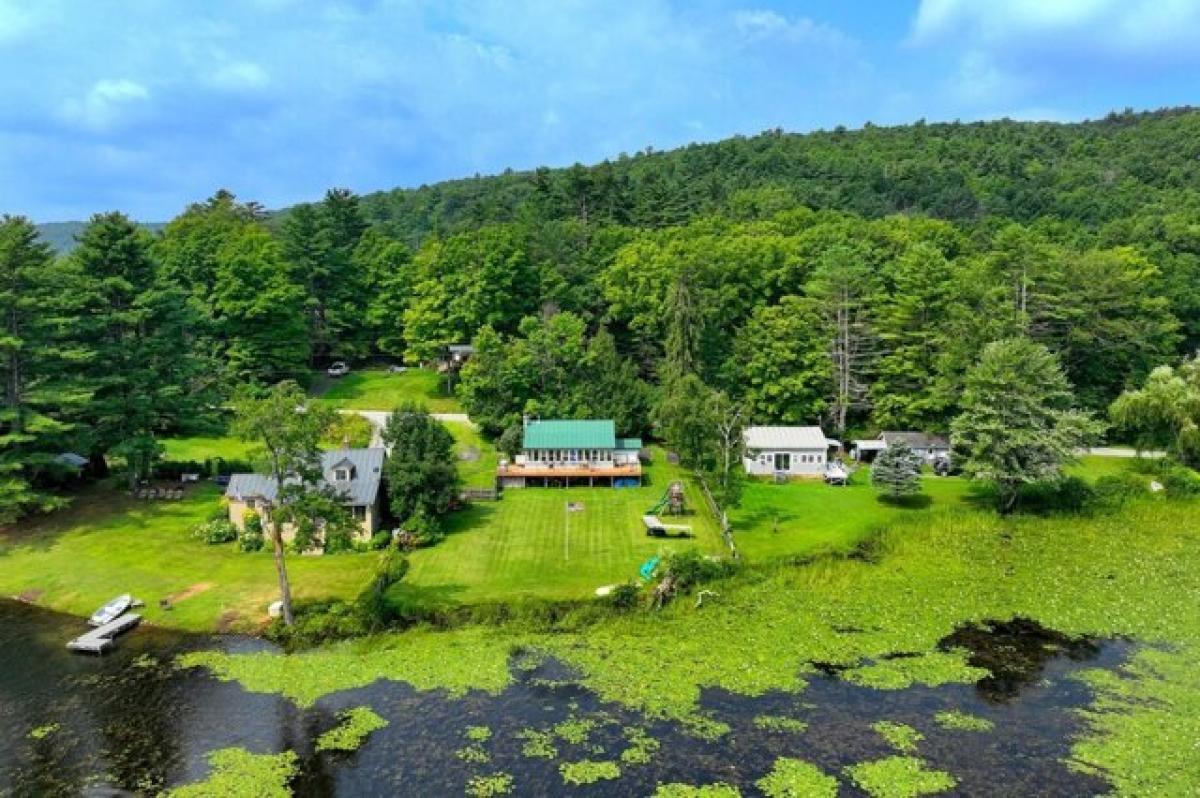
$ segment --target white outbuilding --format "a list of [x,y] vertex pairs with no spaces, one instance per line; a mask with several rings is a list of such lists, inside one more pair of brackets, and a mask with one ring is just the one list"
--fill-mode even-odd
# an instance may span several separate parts
[[746,454],[744,460],[745,469],[748,474],[756,476],[768,476],[777,475],[799,478],[819,478],[823,477],[831,443],[826,437],[821,428],[816,426],[752,426],[745,429]]

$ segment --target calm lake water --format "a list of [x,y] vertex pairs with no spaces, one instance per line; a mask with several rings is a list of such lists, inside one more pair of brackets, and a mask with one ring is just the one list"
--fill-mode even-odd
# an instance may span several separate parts
[[[733,730],[713,743],[695,739],[673,723],[652,722],[579,689],[554,662],[532,671],[515,671],[516,683],[499,696],[472,694],[457,700],[387,681],[330,696],[306,711],[279,697],[252,694],[198,672],[170,668],[173,657],[189,649],[218,647],[234,651],[262,650],[266,644],[245,638],[188,636],[143,627],[122,638],[116,651],[102,658],[68,654],[64,642],[83,629],[83,621],[11,602],[0,602],[0,796],[142,795],[206,777],[208,752],[233,745],[262,753],[296,750],[303,769],[292,788],[301,796],[462,795],[470,777],[506,771],[514,776],[516,795],[651,795],[657,783],[732,783],[748,795],[760,794],[754,786],[779,756],[798,756],[837,776],[846,765],[894,754],[870,726],[879,719],[907,723],[925,734],[918,751],[931,767],[951,772],[960,782],[953,794],[978,796],[1089,795],[1106,791],[1105,782],[1070,772],[1062,763],[1080,726],[1072,710],[1090,703],[1088,690],[1069,675],[1084,667],[1115,668],[1129,653],[1128,643],[1067,641],[1027,623],[963,630],[946,642],[976,650],[975,663],[993,669],[994,675],[977,685],[885,691],[858,688],[832,676],[815,678],[804,692],[748,698],[713,689],[704,695],[703,707]],[[627,744],[625,730],[633,725],[643,727],[663,745],[648,765],[623,765],[621,779],[577,787],[564,785],[559,764],[583,759],[615,760]],[[339,710],[367,704],[391,722],[354,754],[315,753],[315,738],[336,724]],[[545,730],[570,717],[596,723],[585,743],[559,742],[557,760],[524,756],[522,730]],[[933,723],[934,713],[954,708],[995,722],[992,732],[947,731]],[[491,761],[475,762],[455,754],[470,743],[464,735],[467,726],[488,726],[493,737],[479,746]],[[809,724],[800,734],[757,729],[752,720],[759,715],[786,715]],[[37,740],[29,732],[53,724],[59,728]],[[861,795],[843,778],[842,795]]]

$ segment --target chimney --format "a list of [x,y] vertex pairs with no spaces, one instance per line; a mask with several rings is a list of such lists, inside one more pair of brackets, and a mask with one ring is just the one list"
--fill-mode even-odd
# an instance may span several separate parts
[[350,438],[349,434],[344,434],[342,441],[342,449],[347,451],[351,448],[350,445]]

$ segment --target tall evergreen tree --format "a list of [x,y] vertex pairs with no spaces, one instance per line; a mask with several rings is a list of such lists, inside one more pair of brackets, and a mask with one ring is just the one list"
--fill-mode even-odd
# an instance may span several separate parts
[[309,329],[305,322],[303,289],[291,280],[279,243],[264,229],[258,226],[246,226],[223,243],[218,254],[219,267],[213,293],[213,306],[218,313],[217,324],[226,345],[226,369],[238,382],[253,381],[270,384],[287,379],[302,381],[306,376],[310,348],[308,336]]
[[149,235],[120,213],[95,215],[82,234],[70,260],[81,273],[85,318],[78,344],[91,350],[84,372],[93,396],[80,416],[90,432],[90,456],[96,469],[106,470],[105,455],[116,455],[125,459],[130,488],[148,475],[162,451],[155,436],[193,415],[207,403],[202,380],[202,363],[197,356],[193,331],[197,326],[196,311],[181,288],[158,280]]
[[65,419],[86,396],[64,366],[69,366],[72,354],[60,333],[76,324],[71,307],[63,308],[74,296],[60,284],[56,284],[53,257],[47,245],[39,241],[36,228],[25,218],[4,216],[0,221],[0,374],[3,380],[3,403],[0,407],[0,523],[8,523],[30,510],[47,510],[59,505],[61,501],[39,486],[39,478],[59,470],[57,455],[63,452],[71,426]]

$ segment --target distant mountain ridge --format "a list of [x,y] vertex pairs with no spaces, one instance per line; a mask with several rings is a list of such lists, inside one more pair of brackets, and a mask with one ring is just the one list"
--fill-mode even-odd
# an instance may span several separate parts
[[[58,254],[66,254],[73,250],[77,244],[76,237],[86,226],[88,222],[78,221],[68,221],[64,222],[53,222],[35,225],[41,238],[53,248]],[[157,233],[165,226],[166,222],[152,222],[146,223],[138,222],[140,226],[153,233]]]
[[[416,249],[429,236],[445,236],[493,224],[562,222],[656,228],[679,225],[708,214],[721,213],[737,218],[760,218],[777,209],[801,206],[849,212],[873,219],[893,214],[918,214],[969,225],[991,216],[1023,222],[1049,217],[1095,230],[1150,205],[1165,210],[1195,205],[1200,195],[1200,109],[1188,106],[1138,112],[1127,110],[1096,119],[1070,123],[999,121],[925,123],[788,133],[778,129],[662,151],[651,148],[589,165],[500,172],[362,194],[362,209],[373,226]],[[39,224],[40,234],[60,252],[69,252],[84,222]],[[267,212],[270,226],[276,229],[296,205]],[[147,230],[160,231],[165,223],[143,223]]]

